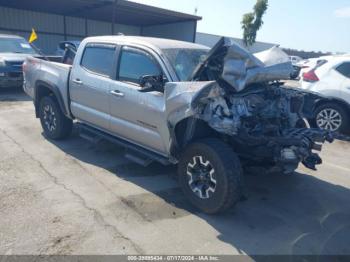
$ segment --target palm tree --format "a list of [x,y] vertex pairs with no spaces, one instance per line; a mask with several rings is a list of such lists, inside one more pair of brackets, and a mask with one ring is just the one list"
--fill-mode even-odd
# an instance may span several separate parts
[[257,34],[257,32],[261,27],[263,23],[262,18],[266,11],[268,7],[268,0],[257,0],[252,12],[245,14],[244,15],[241,24],[242,24],[243,34],[243,40],[246,46],[251,46],[255,42]]

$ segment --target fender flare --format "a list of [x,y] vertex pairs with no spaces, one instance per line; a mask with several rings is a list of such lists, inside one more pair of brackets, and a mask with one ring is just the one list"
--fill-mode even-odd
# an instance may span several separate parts
[[50,90],[54,95],[57,100],[58,103],[61,110],[65,116],[69,116],[69,114],[68,114],[64,104],[63,99],[58,87],[56,85],[39,80],[35,83],[34,94],[34,99],[35,111],[36,117],[39,117],[39,91],[38,93],[39,87],[41,87],[42,86]]
[[344,107],[344,109],[349,111],[350,113],[350,106],[349,102],[348,102],[343,99],[338,97],[333,97],[334,96],[330,97],[325,97],[318,99],[315,103],[315,109],[316,111],[317,107],[325,103],[335,103],[339,105]]

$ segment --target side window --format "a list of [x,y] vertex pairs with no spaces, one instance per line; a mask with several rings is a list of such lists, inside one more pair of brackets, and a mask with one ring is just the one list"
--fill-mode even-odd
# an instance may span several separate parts
[[81,66],[93,72],[107,76],[110,76],[112,72],[113,68],[113,64],[115,59],[115,48],[114,46],[102,45],[91,45],[93,46],[88,46],[85,48],[81,62]]
[[350,78],[350,62],[346,62],[342,64],[337,67],[336,70],[343,75],[348,78]]
[[161,74],[161,70],[159,65],[157,61],[153,57],[147,53],[137,49],[131,48],[126,48],[124,47],[120,56],[119,71],[118,77],[119,81],[125,81],[134,83],[138,84],[141,77],[147,75],[153,75],[153,76]]

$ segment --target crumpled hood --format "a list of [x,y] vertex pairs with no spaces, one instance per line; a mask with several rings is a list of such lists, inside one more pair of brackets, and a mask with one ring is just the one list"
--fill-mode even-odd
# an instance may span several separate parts
[[242,90],[249,84],[265,82],[277,80],[288,79],[293,69],[290,61],[274,64],[276,63],[271,63],[265,64],[256,57],[230,39],[222,37],[219,41],[210,51],[206,60],[197,67],[191,79],[195,81],[217,81],[227,87],[227,86],[232,88],[238,92]]

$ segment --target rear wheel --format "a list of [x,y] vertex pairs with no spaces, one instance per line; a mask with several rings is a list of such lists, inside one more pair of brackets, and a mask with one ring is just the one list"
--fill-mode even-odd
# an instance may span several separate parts
[[334,103],[327,103],[320,106],[316,109],[315,116],[315,123],[317,127],[331,131],[338,132],[348,132],[349,126],[349,118],[346,111],[340,106]]
[[183,191],[193,205],[202,211],[211,214],[221,212],[229,208],[237,202],[242,197],[242,171],[239,159],[230,147],[219,139],[204,139],[188,146],[181,158],[178,167],[179,181]]
[[41,122],[42,127],[45,135],[49,138],[56,140],[62,139],[70,135],[72,130],[72,120],[67,118],[63,113],[60,108],[54,97],[45,96],[40,100],[39,111],[39,115]]

